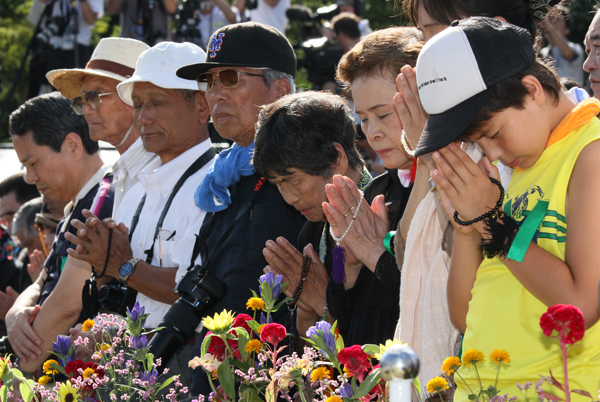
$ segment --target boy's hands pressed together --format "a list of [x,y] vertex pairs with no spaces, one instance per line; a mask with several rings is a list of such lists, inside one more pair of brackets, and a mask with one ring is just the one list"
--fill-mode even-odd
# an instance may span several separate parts
[[483,236],[485,232],[485,224],[481,221],[468,226],[459,225],[454,219],[454,211],[458,212],[459,218],[463,221],[468,221],[480,216],[494,208],[500,196],[500,191],[496,185],[489,180],[489,178],[500,179],[497,168],[485,157],[477,164],[459,147],[457,143],[453,143],[433,153],[433,157],[438,169],[431,173],[446,213],[455,228],[463,234],[468,234],[474,230]]

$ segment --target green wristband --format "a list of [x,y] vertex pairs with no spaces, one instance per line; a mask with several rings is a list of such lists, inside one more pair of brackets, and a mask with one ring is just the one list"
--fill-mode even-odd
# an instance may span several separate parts
[[385,248],[389,253],[395,257],[395,253],[392,250],[391,246],[391,242],[396,233],[396,231],[389,231],[385,236],[383,240],[383,243]]

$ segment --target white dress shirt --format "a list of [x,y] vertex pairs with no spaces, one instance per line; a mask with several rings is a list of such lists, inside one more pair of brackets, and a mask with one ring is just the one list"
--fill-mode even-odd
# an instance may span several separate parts
[[118,159],[113,166],[113,171],[114,179],[116,183],[115,188],[113,208],[113,216],[115,216],[117,209],[125,194],[128,191],[138,182],[138,173],[154,159],[159,157],[153,153],[147,152],[143,146],[142,138],[138,138]]
[[[126,193],[114,217],[117,222],[123,222],[127,227],[131,227],[131,223],[140,202],[146,193],[146,199],[131,241],[132,255],[145,261],[146,257],[144,251],[151,246],[157,223],[165,205],[176,183],[190,165],[212,146],[210,140],[206,140],[200,144],[192,148],[166,164],[162,166],[159,158],[153,160],[139,172],[138,177],[139,181],[130,191]],[[173,261],[173,251],[190,225],[196,225],[204,219],[206,212],[195,205],[194,194],[197,188],[216,159],[215,157],[187,179],[174,198],[163,223],[161,232],[155,243],[152,265],[157,266],[179,268]],[[151,313],[146,322],[146,328],[156,328],[171,305],[154,300],[138,292],[137,301],[146,308],[146,312]],[[172,286],[177,285],[174,280]]]

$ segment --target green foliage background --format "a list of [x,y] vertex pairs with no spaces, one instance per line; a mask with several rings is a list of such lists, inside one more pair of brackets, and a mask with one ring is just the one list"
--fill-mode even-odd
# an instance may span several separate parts
[[[0,107],[3,106],[19,68],[28,43],[33,33],[34,27],[25,19],[34,0],[0,0]],[[364,17],[370,20],[370,25],[374,30],[387,27],[391,25],[406,25],[410,22],[401,13],[400,6],[394,6],[394,1],[374,0],[368,0]],[[593,16],[592,11],[598,0],[576,0],[571,4],[572,28],[570,39],[574,42],[582,43],[589,24]],[[28,62],[25,71],[10,102],[6,116],[0,123],[0,141],[8,140],[7,115],[26,100],[28,81]],[[97,43],[101,37],[115,34],[116,30],[109,32],[110,24],[110,18],[106,16],[97,22],[93,35],[93,44]],[[301,3],[314,10],[321,6],[330,4],[334,1],[320,0],[292,0],[293,4]],[[305,75],[299,73],[298,84],[303,87],[307,86]],[[296,39],[294,29],[289,32],[290,40]]]

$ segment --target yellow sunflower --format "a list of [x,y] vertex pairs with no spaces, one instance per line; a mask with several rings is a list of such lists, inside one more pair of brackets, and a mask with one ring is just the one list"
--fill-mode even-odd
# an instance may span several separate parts
[[438,393],[449,388],[449,387],[448,383],[445,378],[441,377],[433,377],[427,384],[427,392],[431,394],[436,393]]
[[203,326],[212,332],[217,335],[222,335],[227,333],[231,329],[234,319],[234,314],[230,311],[224,310],[220,313],[216,313],[213,317],[205,317],[202,322]]
[[38,383],[40,385],[45,385],[52,379],[48,376],[44,375],[40,377],[39,376]]
[[261,350],[263,345],[261,341],[256,339],[252,339],[246,343],[245,348],[246,353],[248,353],[257,352]]
[[455,372],[462,364],[459,357],[455,356],[450,356],[444,360],[442,367],[442,372],[447,376],[449,376]]
[[324,378],[331,379],[331,376],[329,368],[325,367],[318,367],[311,372],[311,382],[315,382]]
[[266,324],[262,324],[258,327],[257,332],[259,335]]
[[82,331],[85,332],[89,332],[95,324],[95,321],[90,319],[86,319],[82,325]]
[[105,351],[111,348],[111,345],[104,343],[100,346],[101,351]]
[[0,379],[9,368],[10,370],[11,364],[9,358],[9,356],[5,357],[7,358],[0,358]]
[[494,363],[504,363],[506,364],[511,362],[510,356],[508,352],[504,350],[495,349],[495,350],[491,352],[490,356],[490,360]]
[[59,402],[75,402],[79,401],[77,389],[73,388],[69,380],[64,382],[65,383],[61,383],[59,391]]
[[58,370],[54,369],[51,365],[54,364],[59,365],[59,364],[56,360],[50,359],[52,360],[47,360],[43,365],[43,370],[44,374],[51,375],[58,374]]
[[248,309],[257,310],[263,310],[265,305],[264,301],[260,298],[256,297],[252,297],[250,298],[249,298],[246,304],[246,308]]
[[463,354],[463,358],[462,360],[463,364],[467,367],[469,367],[473,364],[480,363],[484,361],[484,356],[482,352],[476,349],[471,349],[469,350]]
[[331,396],[326,399],[326,402],[343,402],[343,399],[335,395]]

